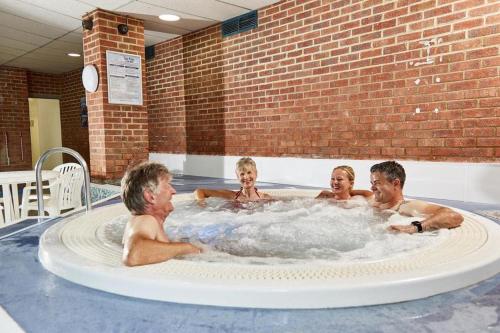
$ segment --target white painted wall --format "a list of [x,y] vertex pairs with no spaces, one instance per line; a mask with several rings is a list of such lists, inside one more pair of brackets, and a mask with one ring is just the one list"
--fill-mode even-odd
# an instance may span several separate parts
[[[410,196],[488,203],[500,204],[500,163],[463,163],[412,161],[397,161],[405,167],[407,178],[403,194]],[[355,171],[356,175],[355,188],[364,189],[370,189],[369,170],[372,165],[383,160],[358,160],[316,159],[281,157],[255,157],[258,169],[258,181],[267,182],[320,187],[328,188],[331,171],[337,165],[350,165]],[[235,165],[240,156],[216,156],[154,153],[150,153],[150,160],[162,162],[173,172],[178,174],[235,179]]]

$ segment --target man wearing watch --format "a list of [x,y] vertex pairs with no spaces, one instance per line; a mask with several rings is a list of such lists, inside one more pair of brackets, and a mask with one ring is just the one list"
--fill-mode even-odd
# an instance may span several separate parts
[[462,223],[463,219],[462,215],[449,208],[425,202],[419,200],[405,201],[402,192],[406,177],[404,168],[398,163],[394,161],[386,161],[372,166],[370,170],[371,174],[371,188],[373,195],[371,201],[373,206],[381,209],[397,211],[400,215],[413,216],[423,218],[412,222],[408,225],[393,225],[389,227],[390,231],[411,233],[422,232],[444,228],[453,228],[457,227]]

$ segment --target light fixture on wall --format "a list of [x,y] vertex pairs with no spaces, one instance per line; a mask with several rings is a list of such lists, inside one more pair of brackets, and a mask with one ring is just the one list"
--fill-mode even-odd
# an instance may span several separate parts
[[117,27],[118,32],[123,35],[128,33],[128,25],[124,24],[119,24]]
[[99,85],[99,76],[97,70],[97,69],[93,64],[89,64],[84,67],[84,68],[82,72],[82,82],[84,87],[86,91],[90,92],[94,92],[98,90],[97,89]]
[[164,21],[169,21],[171,22],[180,20],[180,17],[176,15],[170,14],[163,14],[159,16],[160,19]]
[[74,57],[80,57],[81,55],[81,54],[73,52],[69,52],[71,53],[67,53],[67,56]]
[[128,17],[126,17],[126,23],[124,24],[119,24],[117,27],[118,32],[123,35],[127,34],[129,29],[128,24]]

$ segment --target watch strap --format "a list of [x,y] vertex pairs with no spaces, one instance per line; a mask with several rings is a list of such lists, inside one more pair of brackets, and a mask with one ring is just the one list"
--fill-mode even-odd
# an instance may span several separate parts
[[419,221],[414,221],[410,223],[417,228],[417,232],[420,233],[424,232],[423,231],[423,227],[421,222]]

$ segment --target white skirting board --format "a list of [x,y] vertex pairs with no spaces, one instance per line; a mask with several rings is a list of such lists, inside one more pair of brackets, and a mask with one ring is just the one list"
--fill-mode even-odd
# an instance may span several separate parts
[[[407,178],[404,188],[404,195],[411,196],[496,204],[500,204],[500,163],[473,163],[414,161],[402,160],[398,161],[405,169]],[[314,159],[308,158],[276,157],[253,157],[257,165],[258,171],[258,181],[286,184],[329,188],[330,175],[334,166],[347,165],[352,166],[356,174],[355,189],[370,189],[369,169],[374,164],[383,160]],[[149,159],[163,163],[174,173],[186,175],[235,179],[235,164],[241,156],[222,156],[154,153],[150,153]]]

